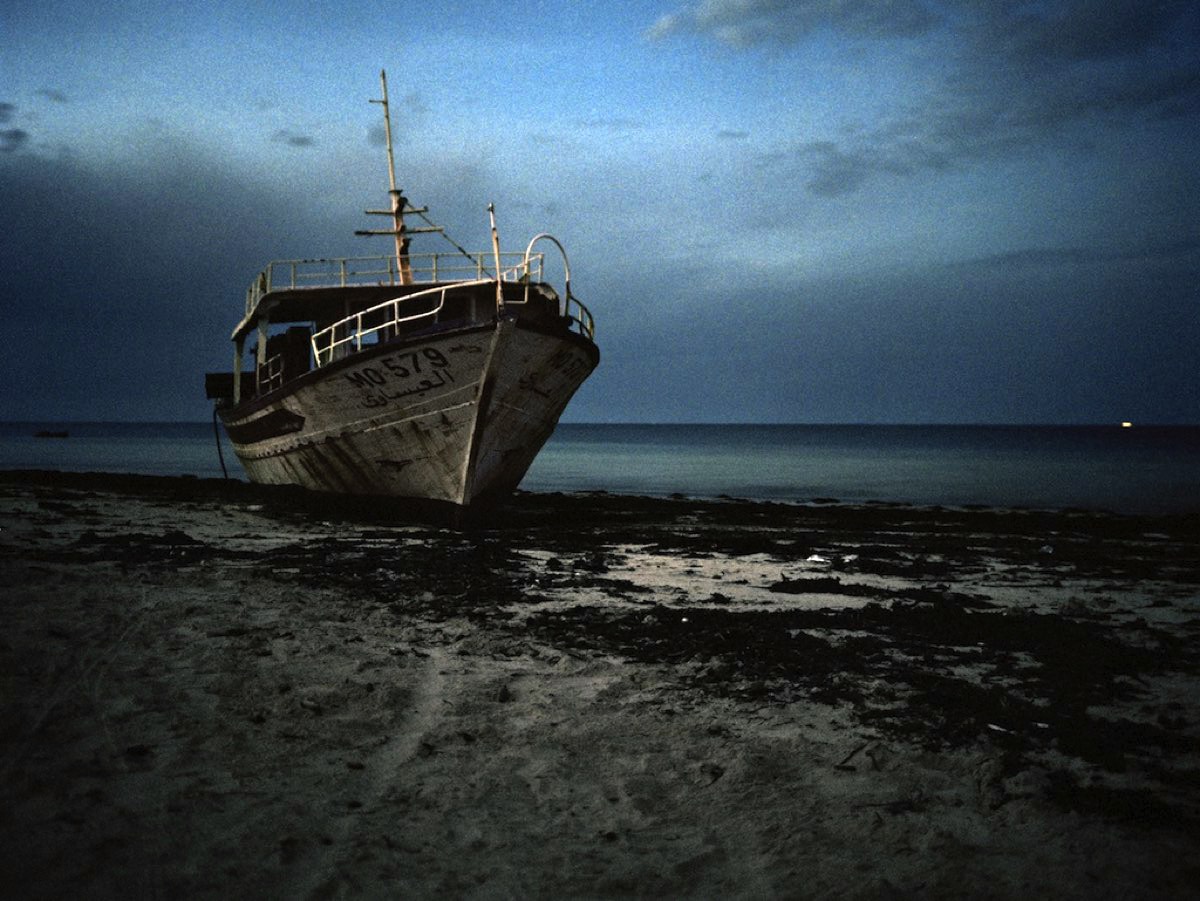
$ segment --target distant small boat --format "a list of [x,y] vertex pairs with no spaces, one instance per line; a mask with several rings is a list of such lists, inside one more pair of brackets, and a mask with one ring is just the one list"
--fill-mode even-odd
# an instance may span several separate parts
[[69,432],[64,430],[41,430],[34,433],[34,438],[65,439],[69,437]]
[[[366,211],[391,217],[392,229],[357,232],[394,238],[393,256],[276,261],[260,273],[247,292],[244,316],[231,334],[235,348],[233,372],[207,374],[206,387],[249,479],[262,484],[292,484],[323,492],[405,498],[461,511],[490,505],[513,491],[554,429],[569,400],[600,361],[591,313],[571,292],[570,270],[564,247],[549,233],[536,234],[523,253],[502,254],[490,204],[492,249],[472,254],[451,240],[455,252],[409,255],[410,234],[445,231],[425,216],[426,208],[410,206],[396,183],[385,72],[380,74],[383,106],[390,187],[390,209]],[[542,240],[554,245],[561,255],[565,285],[561,295],[543,279]],[[253,367],[243,372],[243,355],[250,340],[254,349]],[[405,216],[419,216],[427,226],[406,227]]]

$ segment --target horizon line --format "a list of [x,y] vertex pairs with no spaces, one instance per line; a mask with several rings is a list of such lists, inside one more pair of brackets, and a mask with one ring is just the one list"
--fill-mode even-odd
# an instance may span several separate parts
[[[561,421],[556,425],[569,426],[602,426],[709,427],[713,426],[736,427],[972,427],[1035,428],[1094,427],[1200,427],[1200,422],[1143,422],[1124,420],[1054,422],[1050,421],[1025,422],[1011,421],[740,421],[689,420],[683,421],[607,421]],[[28,425],[211,425],[211,419],[0,419],[0,426]]]

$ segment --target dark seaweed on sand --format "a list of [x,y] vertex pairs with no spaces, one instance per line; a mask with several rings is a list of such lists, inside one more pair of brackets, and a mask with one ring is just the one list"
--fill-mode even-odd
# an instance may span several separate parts
[[[394,511],[230,485],[137,483],[169,505],[210,500],[263,503],[274,517],[343,522],[338,537],[306,540],[258,554],[168,529],[161,535],[83,533],[74,545],[41,551],[58,559],[110,560],[124,567],[201,564],[206,558],[239,558],[314,588],[352,582],[367,602],[402,617],[437,621],[463,617],[574,653],[613,655],[670,668],[682,688],[776,706],[809,700],[844,710],[880,734],[932,748],[962,747],[985,741],[1004,750],[1013,769],[1032,756],[1054,752],[1114,774],[1136,766],[1181,789],[1181,804],[1151,811],[1101,785],[1082,784],[1064,770],[1051,779],[1051,797],[1067,806],[1178,824],[1195,822],[1195,771],[1157,766],[1156,760],[1200,754],[1195,728],[1174,704],[1155,698],[1155,680],[1200,672],[1200,656],[1186,620],[1174,629],[1103,615],[1088,607],[1043,613],[961,590],[955,580],[993,564],[1022,580],[1088,579],[1120,589],[1146,579],[1170,586],[1178,597],[1193,597],[1200,582],[1200,522],[1195,516],[1141,517],[1097,513],[790,505],[594,496],[519,495],[490,521],[463,532],[430,525],[398,529]],[[780,596],[820,593],[870,599],[863,607],[827,609],[739,609],[720,594],[665,605],[609,571],[619,546],[691,558],[760,554],[782,567],[818,555],[829,563],[825,574],[779,579],[768,586]],[[587,590],[623,603],[543,606],[549,588]],[[43,504],[45,515],[70,516],[70,504]],[[1115,702],[1142,714],[1117,717],[1102,710]],[[904,579],[908,587],[878,588],[878,577]],[[86,478],[62,476],[70,489],[88,490]],[[529,549],[552,555],[545,565],[532,564]]]

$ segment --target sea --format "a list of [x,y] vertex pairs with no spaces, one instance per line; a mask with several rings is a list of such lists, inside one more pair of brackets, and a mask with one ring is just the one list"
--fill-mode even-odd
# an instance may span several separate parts
[[[786,425],[579,424],[561,423],[534,463],[520,488],[537,493],[602,491],[619,495],[725,497],[791,502],[896,503],[926,505],[1103,510],[1126,513],[1200,513],[1200,426]],[[0,470],[32,469],[223,477],[222,463],[212,423],[0,422]],[[245,478],[224,433],[219,434],[225,467],[230,478]],[[36,437],[39,432],[66,432],[68,437]]]

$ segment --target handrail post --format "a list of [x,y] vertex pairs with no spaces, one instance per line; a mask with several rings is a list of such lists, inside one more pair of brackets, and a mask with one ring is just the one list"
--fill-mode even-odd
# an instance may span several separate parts
[[498,232],[496,224],[494,203],[489,203],[488,209],[490,221],[495,268],[496,286],[496,305],[497,315],[499,315],[503,306],[502,277]]
[[[530,241],[525,252],[525,259],[527,265],[533,248],[539,240],[546,239],[550,241],[558,248],[563,259],[565,284],[564,288],[563,307],[563,315],[566,316],[569,310],[569,302],[572,296],[570,289],[570,274],[569,261],[564,247],[556,238],[548,233],[543,232],[534,236]],[[544,264],[544,254],[540,254],[542,264]],[[541,274],[538,279],[541,280]]]

